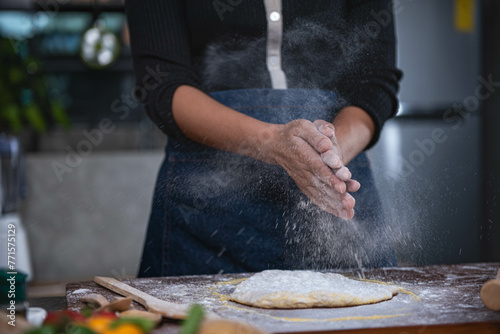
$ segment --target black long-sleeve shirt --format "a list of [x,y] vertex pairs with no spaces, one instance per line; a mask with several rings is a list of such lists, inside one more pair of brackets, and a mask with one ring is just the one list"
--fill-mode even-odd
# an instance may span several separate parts
[[[271,88],[271,81],[267,73],[265,40],[267,31],[267,24],[264,3],[259,0],[126,0],[126,11],[130,31],[134,68],[141,98],[150,117],[166,135],[177,137],[182,135],[172,116],[172,100],[175,90],[182,85],[191,85],[207,92],[224,89],[253,88]],[[371,144],[376,141],[384,122],[396,114],[398,102],[396,97],[401,73],[395,66],[395,39],[391,0],[282,0],[283,42],[282,49],[283,69],[287,77],[289,88],[319,88],[338,92],[348,105],[358,106],[370,114],[376,124],[376,134]]]

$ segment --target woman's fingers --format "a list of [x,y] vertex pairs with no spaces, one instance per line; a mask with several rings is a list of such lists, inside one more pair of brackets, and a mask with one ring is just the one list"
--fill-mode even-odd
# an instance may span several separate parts
[[306,121],[300,123],[301,129],[298,136],[303,139],[313,147],[317,152],[321,154],[322,161],[329,167],[335,171],[335,175],[342,181],[346,181],[350,179],[351,175],[348,169],[344,167],[339,152],[338,154],[339,149],[334,134],[334,129],[332,124],[322,120],[317,120],[311,124],[310,122]]
[[352,175],[348,168],[344,166],[343,166],[335,172],[335,174],[340,180],[345,181],[345,182],[350,180],[352,176]]
[[311,124],[310,122],[301,120],[299,136],[312,146],[321,156],[323,163],[332,169],[333,169],[336,176],[340,181],[348,181],[352,176],[348,168],[344,166],[339,153],[340,148],[338,147],[334,132],[333,125],[323,120],[316,120]]
[[342,218],[346,220],[349,220],[353,218],[355,213],[355,210],[353,209],[351,210],[349,210],[344,213],[343,212],[343,216]]
[[333,189],[322,186],[300,188],[300,180],[294,179],[301,190],[313,203],[321,209],[334,215],[344,219],[350,219],[353,217],[354,213],[353,209],[355,205],[355,199],[348,193],[339,193]]
[[345,197],[344,197],[342,201],[344,208],[348,210],[352,210],[354,208],[355,204],[355,200],[353,196],[347,193]]
[[[321,133],[329,137],[332,143],[331,147],[328,151],[321,153],[322,161],[333,170],[338,179],[345,182],[349,181],[351,179],[352,175],[348,168],[344,166],[341,158],[340,149],[337,142],[333,125],[323,120],[317,120],[313,122],[313,123]],[[355,189],[354,185],[352,185],[347,187],[347,191],[351,191],[348,189]]]
[[337,170],[343,167],[342,161],[341,160],[338,154],[332,149],[329,150],[320,154],[323,162],[329,167],[335,170]]
[[360,188],[361,186],[359,182],[351,179],[351,180],[344,182],[346,183],[347,191],[348,192],[352,193],[353,192],[357,192]]
[[317,152],[322,153],[327,151],[332,148],[332,144],[331,139],[327,136],[321,133],[313,123],[309,121],[305,120],[297,120],[291,122],[295,129],[294,131],[296,136],[301,138],[314,148]]
[[333,124],[325,121],[323,120],[317,120],[313,122],[313,123],[320,132],[325,135],[329,138],[331,139],[335,136],[335,132]]
[[[318,121],[314,124],[304,120],[296,120],[282,126],[280,131],[279,140],[273,147],[277,148],[274,160],[285,169],[295,182],[300,190],[316,205],[323,210],[345,219],[351,219],[354,213],[355,199],[348,193],[359,189],[359,182],[350,179],[351,174],[348,168],[344,167],[337,153],[336,141],[333,128],[329,123]],[[321,131],[316,126],[324,127]],[[328,137],[330,133],[332,137]]]
[[346,192],[347,188],[347,187],[346,183],[335,176],[331,176],[329,180],[331,184],[335,189],[335,190],[341,194],[343,194]]

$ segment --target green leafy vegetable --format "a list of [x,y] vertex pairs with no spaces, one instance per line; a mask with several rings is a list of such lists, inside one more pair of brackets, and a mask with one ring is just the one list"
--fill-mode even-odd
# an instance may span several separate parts
[[200,305],[194,304],[190,309],[188,316],[183,322],[180,334],[197,334],[198,331],[200,326],[203,319],[203,313],[204,313],[203,309]]

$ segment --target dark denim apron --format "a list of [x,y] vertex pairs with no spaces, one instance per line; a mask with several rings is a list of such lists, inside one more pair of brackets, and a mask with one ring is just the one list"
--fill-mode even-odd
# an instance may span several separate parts
[[[159,171],[139,273],[139,277],[189,275],[262,271],[266,269],[322,269],[391,266],[396,264],[384,221],[380,202],[368,161],[364,153],[357,156],[348,166],[362,187],[354,196],[356,200],[356,216],[352,221],[345,221],[318,209],[302,194],[293,181],[281,167],[271,165],[240,155],[212,149],[185,138],[177,139],[169,138],[164,162]],[[216,92],[210,95],[218,101],[243,113],[266,122],[283,124],[295,119],[332,120],[339,108],[337,94],[328,91],[297,89],[280,90],[264,89],[246,89]]]

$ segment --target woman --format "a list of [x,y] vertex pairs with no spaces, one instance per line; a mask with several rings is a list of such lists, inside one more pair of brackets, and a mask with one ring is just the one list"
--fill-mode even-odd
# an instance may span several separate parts
[[[142,99],[151,118],[168,136],[165,160],[159,172],[139,276],[183,275],[285,269],[395,265],[368,161],[362,152],[375,143],[385,120],[394,115],[397,108],[396,92],[401,74],[394,66],[394,32],[390,1],[276,0],[242,1],[202,0],[127,0],[126,5],[137,82],[148,92]],[[159,85],[148,82],[161,76]]]

